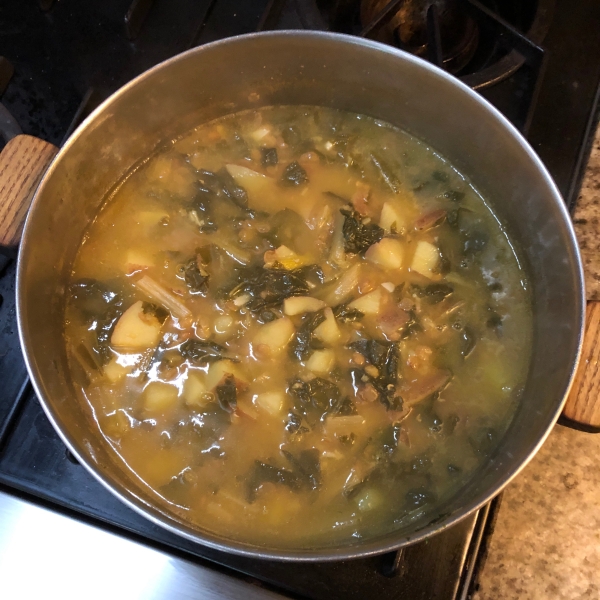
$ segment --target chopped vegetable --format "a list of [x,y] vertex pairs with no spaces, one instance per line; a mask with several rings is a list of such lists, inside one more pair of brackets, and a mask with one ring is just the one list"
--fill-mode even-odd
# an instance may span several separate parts
[[290,355],[301,361],[306,360],[314,349],[314,332],[319,325],[325,321],[325,314],[322,312],[315,312],[306,314],[289,348]]
[[278,156],[276,148],[261,148],[261,153],[262,157],[261,159],[261,163],[263,167],[273,166],[278,164]]
[[364,295],[349,303],[348,308],[359,312],[365,315],[376,315],[379,313],[382,299],[382,292],[381,288],[377,288],[376,290]]
[[309,312],[314,312],[320,310],[326,306],[324,301],[308,296],[295,296],[284,299],[284,313],[289,316],[297,315]]
[[431,278],[434,274],[440,260],[439,250],[432,244],[428,241],[420,240],[417,244],[411,265],[411,270],[427,277]]
[[262,352],[265,348],[269,350],[270,355],[274,355],[284,349],[294,336],[295,330],[294,326],[291,320],[286,317],[262,325],[254,337],[252,342],[254,350]]
[[223,346],[211,341],[192,338],[189,339],[180,346],[179,351],[184,358],[194,363],[201,365],[221,360],[225,358],[226,350]]
[[385,202],[382,207],[381,213],[379,221],[379,226],[388,234],[404,233],[406,227],[406,219],[400,209],[395,203],[389,202]]
[[340,211],[345,217],[343,226],[344,246],[346,252],[357,253],[363,253],[373,244],[381,240],[384,234],[384,230],[376,224],[371,222],[367,219],[362,218],[358,212],[347,209],[341,209]]
[[326,349],[322,350],[315,350],[306,363],[306,368],[314,373],[322,375],[330,373],[335,364],[335,353],[330,349]]
[[149,310],[143,301],[138,301],[131,305],[122,315],[117,322],[112,333],[111,340],[111,345],[117,348],[121,348],[135,350],[143,350],[154,347],[158,344],[161,334],[161,322],[153,311]]
[[162,414],[166,411],[173,408],[178,401],[178,390],[175,386],[161,382],[155,381],[148,384],[144,389],[143,406],[145,411],[154,414]]
[[191,317],[191,311],[177,297],[161,285],[147,275],[145,275],[136,281],[134,285],[143,293],[153,300],[159,303],[173,315],[178,318],[183,319]]
[[306,172],[303,168],[298,162],[294,161],[286,167],[281,178],[281,183],[288,186],[297,186],[308,183],[308,177]]
[[334,314],[331,308],[327,307],[324,311],[325,320],[314,329],[314,337],[329,345],[333,345],[337,343],[341,336],[340,328],[337,324]]
[[387,270],[398,270],[403,266],[404,252],[404,246],[399,240],[391,238],[384,238],[380,241],[370,246],[365,255],[366,260],[370,261]]

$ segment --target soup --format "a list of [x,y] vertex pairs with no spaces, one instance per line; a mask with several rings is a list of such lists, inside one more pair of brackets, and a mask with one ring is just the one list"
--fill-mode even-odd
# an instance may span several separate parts
[[508,237],[483,198],[466,179],[432,149],[397,128],[365,116],[323,108],[283,106],[239,113],[205,124],[164,147],[121,182],[87,232],[74,263],[65,318],[65,336],[75,389],[116,458],[133,471],[159,505],[198,527],[237,541],[279,547],[323,547],[382,534],[405,526],[454,494],[484,466],[515,411],[529,364],[532,323],[527,280]]

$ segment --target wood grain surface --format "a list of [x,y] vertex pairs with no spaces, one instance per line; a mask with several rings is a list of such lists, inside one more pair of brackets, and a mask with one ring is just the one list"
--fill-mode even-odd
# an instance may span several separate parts
[[16,252],[20,239],[27,212],[36,189],[44,173],[58,150],[54,145],[37,138],[26,135],[19,135],[8,142],[0,155],[0,245],[5,251]]
[[600,431],[600,302],[594,301],[587,303],[585,333],[581,358],[578,370],[568,399],[563,412],[564,417],[585,429]]

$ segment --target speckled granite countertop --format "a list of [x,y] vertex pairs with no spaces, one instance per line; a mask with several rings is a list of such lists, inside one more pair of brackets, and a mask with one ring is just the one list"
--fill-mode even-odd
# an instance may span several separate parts
[[[539,452],[525,469],[506,489],[503,495],[494,533],[491,538],[488,555],[479,577],[479,588],[472,600],[600,600],[600,434],[586,434],[557,425]],[[585,266],[588,299],[600,300],[600,128],[597,133],[574,219]]]

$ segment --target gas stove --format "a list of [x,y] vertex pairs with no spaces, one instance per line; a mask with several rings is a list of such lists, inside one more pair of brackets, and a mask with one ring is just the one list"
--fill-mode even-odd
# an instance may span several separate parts
[[[183,0],[40,0],[36,3],[5,0],[0,7],[0,135],[6,141],[22,131],[59,145],[101,101],[123,84],[155,64],[189,48],[232,35],[271,29],[317,29],[347,33],[389,43],[442,67],[482,94],[524,133],[550,171],[571,210],[575,205],[595,125],[600,77],[600,5],[594,0],[407,0]],[[285,597],[324,598],[466,599],[474,592],[499,501],[494,501],[469,518],[423,543],[383,556],[345,562],[300,564],[257,560],[225,554],[193,543],[164,531],[127,508],[96,482],[65,448],[47,420],[29,384],[19,345],[15,315],[15,263],[0,257],[0,493],[21,497],[99,529],[103,529],[253,586],[253,591],[272,590]],[[174,589],[164,597],[176,598]]]

